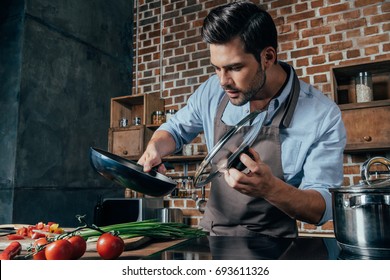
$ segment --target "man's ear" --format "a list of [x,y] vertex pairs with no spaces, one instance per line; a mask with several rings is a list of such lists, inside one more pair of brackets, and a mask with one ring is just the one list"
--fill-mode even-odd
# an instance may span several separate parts
[[273,47],[268,47],[263,50],[264,55],[264,59],[267,60],[274,60],[276,56],[276,53]]
[[265,65],[270,64],[274,64],[276,60],[276,52],[274,48],[272,47],[266,47],[261,53],[261,57],[264,62]]

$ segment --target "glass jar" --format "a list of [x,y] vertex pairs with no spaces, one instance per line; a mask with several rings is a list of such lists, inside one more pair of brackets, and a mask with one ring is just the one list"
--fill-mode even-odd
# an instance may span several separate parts
[[368,102],[373,100],[372,81],[372,77],[371,73],[367,72],[360,72],[357,76],[355,82],[356,99],[358,103],[363,102]]
[[155,111],[154,113],[153,111],[152,117],[152,121],[153,125],[160,125],[165,122],[165,116],[163,111]]
[[174,109],[168,109],[170,110],[166,110],[165,117],[166,115],[166,121],[168,122],[171,117],[178,111]]
[[123,128],[128,126],[128,119],[124,118],[121,118],[119,121],[119,127]]

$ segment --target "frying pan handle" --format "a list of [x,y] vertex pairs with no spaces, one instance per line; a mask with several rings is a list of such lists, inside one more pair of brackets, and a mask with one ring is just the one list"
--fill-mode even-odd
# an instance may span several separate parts
[[370,167],[374,164],[382,164],[386,166],[389,171],[390,171],[390,160],[384,157],[374,157],[364,162],[361,168],[361,179],[365,181],[368,180],[369,180],[369,173]]

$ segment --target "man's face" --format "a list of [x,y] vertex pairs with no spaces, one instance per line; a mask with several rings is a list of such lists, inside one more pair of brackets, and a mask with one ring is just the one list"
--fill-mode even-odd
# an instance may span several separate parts
[[231,103],[235,105],[240,106],[246,103],[250,100],[261,99],[261,89],[265,82],[265,76],[260,64],[258,62],[253,55],[244,51],[244,46],[238,37],[228,43],[222,45],[212,44],[210,46],[210,52],[211,62],[219,78],[221,85],[229,97]]

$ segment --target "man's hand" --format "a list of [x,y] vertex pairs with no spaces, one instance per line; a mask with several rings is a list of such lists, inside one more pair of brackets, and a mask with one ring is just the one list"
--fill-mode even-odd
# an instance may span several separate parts
[[254,197],[266,197],[273,189],[272,187],[274,183],[275,178],[269,166],[262,162],[258,153],[251,148],[249,150],[253,158],[253,159],[248,155],[243,152],[240,156],[240,161],[245,165],[247,169],[242,172],[234,168],[229,169],[224,171],[225,179],[228,185],[240,192],[247,195]]
[[149,172],[151,171],[153,167],[158,166],[158,170],[157,171],[164,174],[166,171],[165,165],[161,164],[162,160],[160,155],[154,147],[153,145],[149,145],[143,154],[138,161],[138,164],[143,165],[144,171],[145,172]]
[[143,165],[144,169],[144,172],[150,172],[152,168],[158,166],[157,172],[165,174],[167,170],[162,163],[162,158],[167,155],[171,154],[175,149],[175,142],[172,136],[168,132],[164,131],[156,131],[149,142],[145,151],[138,161],[138,164]]
[[229,169],[224,171],[224,178],[229,186],[242,193],[252,197],[259,197],[263,198],[276,207],[291,217],[305,222],[315,224],[319,222],[325,210],[325,201],[319,192],[311,189],[307,190],[302,190],[287,184],[280,179],[274,176],[269,166],[262,162],[259,155],[252,148],[248,151],[253,155],[253,159],[246,154],[240,154],[240,161],[247,167],[247,171],[241,172],[234,168]]

